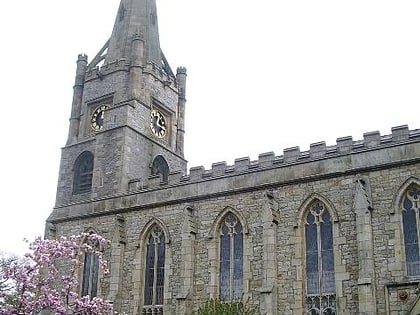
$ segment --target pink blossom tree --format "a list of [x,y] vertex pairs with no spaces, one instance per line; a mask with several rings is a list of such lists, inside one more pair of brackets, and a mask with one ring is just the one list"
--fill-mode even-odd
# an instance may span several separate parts
[[107,264],[103,259],[101,249],[109,242],[97,234],[83,233],[77,236],[61,237],[56,240],[46,240],[38,238],[29,245],[30,252],[22,258],[11,257],[2,259],[0,263],[0,315],[21,315],[26,314],[35,315],[46,310],[48,314],[65,315],[74,315],[78,314],[89,315],[98,315],[111,314],[112,306],[109,302],[97,297],[82,296],[78,295],[79,287],[79,272],[84,253],[91,253],[98,256],[103,275],[108,273]]

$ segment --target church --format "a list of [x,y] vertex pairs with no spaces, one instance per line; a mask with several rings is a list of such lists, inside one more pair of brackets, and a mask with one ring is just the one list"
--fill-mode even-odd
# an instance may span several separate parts
[[121,0],[111,37],[90,61],[86,55],[78,55],[67,142],[62,149],[55,207],[47,220],[45,236],[49,238],[86,232],[96,232],[111,241],[103,251],[111,272],[107,276],[101,273],[94,257],[86,255],[80,275],[80,294],[101,297],[112,302],[115,312],[133,315],[190,315],[211,297],[227,301],[242,299],[267,315],[335,314],[346,315],[403,314],[420,315],[420,129],[411,130],[405,125],[393,127],[388,135],[372,132],[365,133],[362,139],[338,138],[335,145],[327,146],[325,142],[311,143],[309,151],[300,151],[299,147],[286,148],[280,157],[271,152],[260,154],[257,160],[237,158],[232,166],[222,162],[212,164],[211,168],[195,167],[188,169],[184,149],[187,71],[182,66],[173,71],[160,48],[156,0]]

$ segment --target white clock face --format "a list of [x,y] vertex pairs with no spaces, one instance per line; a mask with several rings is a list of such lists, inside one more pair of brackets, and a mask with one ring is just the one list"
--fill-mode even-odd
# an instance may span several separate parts
[[151,111],[150,122],[150,127],[154,135],[158,137],[159,138],[164,138],[167,132],[167,128],[165,116],[159,111],[155,109]]

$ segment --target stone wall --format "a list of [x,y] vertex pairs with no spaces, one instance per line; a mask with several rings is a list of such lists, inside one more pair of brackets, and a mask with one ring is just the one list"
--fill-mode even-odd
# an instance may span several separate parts
[[[358,245],[355,206],[355,201],[358,181],[362,178],[368,183],[373,249],[373,283],[369,284],[375,293],[377,314],[398,314],[409,309],[414,299],[418,280],[405,277],[405,270],[399,195],[410,183],[420,181],[420,147],[417,132],[412,132],[410,140],[407,136],[395,144],[390,140],[376,142],[376,147],[366,148],[358,151],[354,149],[326,158],[323,154],[306,159],[302,157],[295,163],[276,162],[277,158],[270,158],[272,162],[255,166],[245,159],[239,160],[231,168],[221,163],[214,165],[209,176],[202,168],[192,168],[188,176],[177,175],[177,179],[165,185],[156,181],[120,194],[57,206],[48,220],[56,226],[58,235],[82,232],[92,227],[112,241],[112,245],[104,252],[111,263],[111,276],[102,279],[102,295],[113,299],[115,310],[137,315],[142,302],[144,255],[144,234],[153,221],[165,228],[167,235],[165,314],[186,314],[209,298],[218,296],[218,248],[217,225],[221,217],[228,211],[235,213],[246,229],[244,240],[244,293],[251,303],[272,314],[302,314],[304,307],[305,275],[304,232],[304,214],[311,200],[320,200],[326,204],[334,219],[334,261],[338,314],[359,314],[359,288],[362,284],[360,277],[360,249]],[[123,230],[124,241],[120,241]]]

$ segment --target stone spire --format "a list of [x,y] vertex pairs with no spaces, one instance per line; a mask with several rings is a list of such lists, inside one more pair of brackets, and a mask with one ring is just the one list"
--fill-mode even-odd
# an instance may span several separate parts
[[156,4],[156,0],[121,0],[120,6],[118,11],[113,30],[108,46],[108,50],[106,54],[105,63],[110,63],[118,59],[124,58],[128,60],[130,59],[133,37],[140,36],[144,41],[144,57],[143,64],[150,62],[154,63],[160,66],[162,65],[162,57],[159,40],[157,16]]

